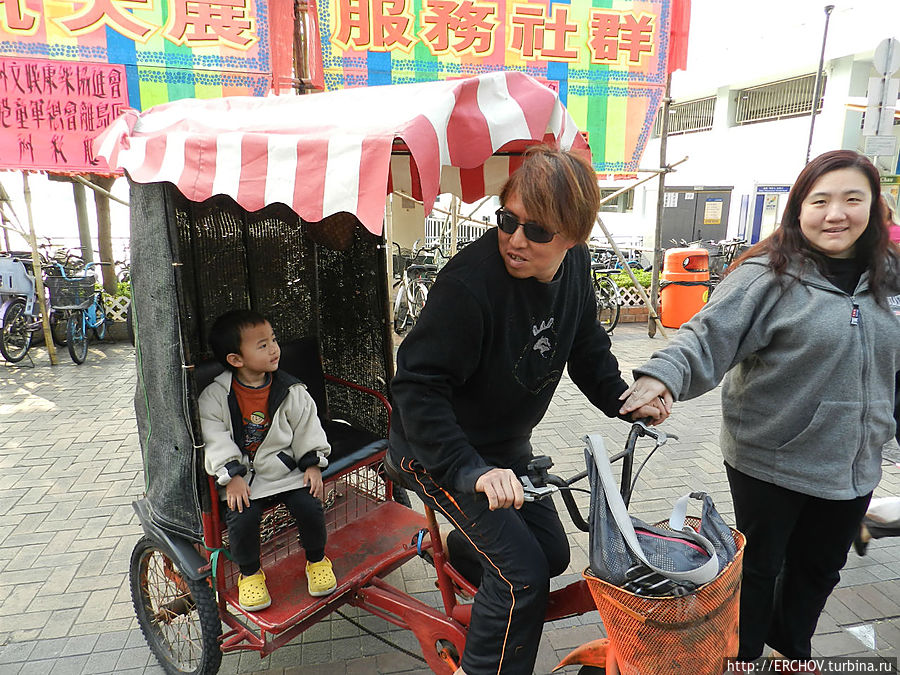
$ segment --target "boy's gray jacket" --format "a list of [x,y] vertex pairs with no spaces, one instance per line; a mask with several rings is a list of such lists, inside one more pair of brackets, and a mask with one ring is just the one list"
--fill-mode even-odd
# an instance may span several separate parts
[[[235,428],[228,400],[232,382],[232,372],[225,370],[199,396],[199,408],[205,451],[205,467],[208,474],[215,477],[220,485],[226,485],[232,477],[225,465],[235,460],[249,469],[245,479],[251,481],[251,499],[257,499],[305,486],[304,465],[297,466],[307,453],[314,453],[319,461],[305,464],[327,467],[330,447],[317,415],[315,403],[301,382],[279,371],[273,374],[273,390],[277,379],[287,379],[287,388],[282,401],[274,411],[270,410],[271,423],[267,434],[257,450],[252,464],[255,474],[249,473],[250,461],[235,442]],[[219,491],[224,497],[224,487]]]
[[[716,289],[708,304],[684,325],[667,347],[653,354],[650,361],[634,371],[634,376],[649,375],[663,381],[677,401],[693,398],[713,389],[723,378],[721,446],[727,464],[747,475],[799,492],[827,499],[845,500],[870,493],[881,478],[881,449],[895,434],[895,388],[900,367],[900,321],[888,308],[878,305],[868,289],[868,272],[864,273],[853,295],[845,294],[830,283],[809,263],[790,268],[781,285],[764,258],[752,258],[733,270]],[[896,269],[888,289],[891,295],[899,291]],[[854,307],[858,308],[858,321],[853,324]]]

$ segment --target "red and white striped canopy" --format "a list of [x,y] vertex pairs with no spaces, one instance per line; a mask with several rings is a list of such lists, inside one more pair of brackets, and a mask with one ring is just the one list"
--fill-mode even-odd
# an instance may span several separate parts
[[398,190],[422,200],[428,213],[438,193],[453,193],[470,203],[488,194],[496,194],[521,159],[505,152],[513,146],[520,152],[526,143],[544,142],[589,153],[589,148],[554,91],[520,72],[497,72],[459,80],[347,89],[306,96],[234,97],[205,100],[187,99],[160,105],[141,113],[129,109],[94,142],[98,152],[112,167],[125,169],[134,182],[172,182],[190,201],[202,201],[219,194],[228,195],[249,212],[277,202],[288,205],[303,219],[314,222],[341,211],[352,213],[373,233],[381,234],[387,191]]

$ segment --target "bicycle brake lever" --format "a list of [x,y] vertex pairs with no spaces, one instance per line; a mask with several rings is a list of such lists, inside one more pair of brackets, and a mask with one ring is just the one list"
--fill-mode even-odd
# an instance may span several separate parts
[[538,487],[533,484],[529,476],[525,475],[519,477],[524,489],[524,497],[525,501],[533,501],[541,499],[559,490],[555,485],[547,485]]

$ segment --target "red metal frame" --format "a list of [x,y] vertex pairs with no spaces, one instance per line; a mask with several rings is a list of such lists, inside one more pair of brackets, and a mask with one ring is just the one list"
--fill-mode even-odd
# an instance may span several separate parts
[[[458,600],[458,592],[474,597],[476,589],[451,566],[442,548],[439,527],[434,511],[426,506],[423,524],[430,537],[421,548],[430,552],[434,562],[436,581],[442,599],[443,611],[426,604],[384,581],[383,576],[399,567],[418,554],[414,543],[405,543],[378,557],[377,561],[355,572],[331,595],[321,599],[299,620],[276,624],[266,621],[263,614],[248,613],[229,603],[227,597],[234,590],[227,588],[222,573],[215,576],[220,618],[230,629],[220,637],[222,651],[226,653],[239,650],[258,651],[261,657],[270,654],[345,604],[358,607],[414,634],[429,667],[436,673],[453,673],[459,665],[446,647],[451,644],[458,655],[463,653],[472,605]],[[551,593],[545,622],[597,611],[585,580],[581,579]],[[204,543],[209,550],[222,548],[222,521],[218,499],[212,498],[210,512],[203,512]],[[326,380],[373,395],[391,412],[390,403],[380,392],[327,374]],[[374,466],[383,459],[383,451],[361,461],[340,474],[329,478],[326,484],[330,486],[361,467]],[[383,519],[397,529],[396,508],[410,513],[411,518],[422,517],[389,500],[371,513],[393,511],[393,517]],[[217,488],[214,478],[208,476],[210,493],[215,496]],[[413,524],[400,524],[412,535],[420,528]],[[209,561],[211,554],[208,550],[202,552]]]

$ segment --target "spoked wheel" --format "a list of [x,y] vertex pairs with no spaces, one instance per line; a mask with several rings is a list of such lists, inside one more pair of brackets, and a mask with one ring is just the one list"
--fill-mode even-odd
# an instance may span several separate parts
[[413,294],[413,306],[410,313],[414,324],[417,321],[424,307],[427,300],[428,288],[424,283],[416,283]]
[[404,288],[402,286],[398,289],[394,307],[394,319],[393,317],[394,331],[398,334],[403,334],[410,324],[410,318],[409,309]]
[[101,341],[105,339],[107,332],[107,320],[105,308],[102,297],[98,296],[96,302],[91,311],[94,311],[93,331],[95,336],[98,341]]
[[166,672],[172,674],[212,675],[218,671],[223,656],[218,643],[222,628],[213,591],[206,581],[194,581],[183,576],[165,551],[148,537],[142,537],[133,550],[130,566],[130,584],[133,603],[140,627],[152,651]]
[[61,347],[66,346],[67,338],[67,322],[64,315],[57,311],[55,311],[51,314],[50,325],[51,336],[54,344]]
[[2,331],[0,335],[0,353],[6,361],[13,363],[21,361],[27,354],[31,345],[33,334],[28,327],[28,323],[25,313],[25,301],[17,300],[7,306],[3,314]]
[[77,310],[70,313],[67,324],[67,345],[70,356],[76,364],[82,364],[86,359],[88,349],[87,338],[85,334],[85,318],[83,310]]
[[619,320],[620,308],[616,291],[612,281],[606,278],[602,278],[595,286],[598,315],[598,319],[607,332],[611,332],[616,326]]

